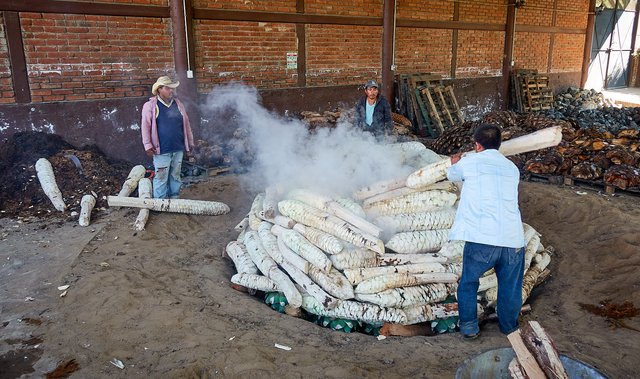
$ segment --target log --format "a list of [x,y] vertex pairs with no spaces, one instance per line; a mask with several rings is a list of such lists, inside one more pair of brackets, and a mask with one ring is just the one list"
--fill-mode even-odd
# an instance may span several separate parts
[[508,366],[508,369],[509,373],[513,379],[528,379],[528,378],[522,367],[518,362],[517,358],[515,356],[510,362]]
[[416,336],[424,336],[431,335],[432,331],[431,326],[427,323],[423,323],[411,325],[402,325],[390,323],[386,322],[379,331],[380,335],[391,336],[403,336],[407,337]]
[[[152,198],[152,184],[150,179],[146,178],[141,178],[138,184],[138,198]],[[133,225],[135,230],[140,231],[144,230],[149,216],[149,209],[141,209]]]
[[90,194],[83,196],[81,200],[81,211],[79,217],[79,226],[88,226],[90,222],[91,214],[96,202],[96,200],[94,196]]
[[143,208],[158,211],[203,215],[219,215],[228,213],[231,209],[225,204],[220,202],[199,200],[177,199],[144,199],[127,197],[113,196],[107,196],[108,206],[121,206]]
[[378,257],[378,265],[381,266],[405,265],[409,264],[430,263],[446,263],[448,258],[433,254],[399,254],[387,253],[383,256]]
[[545,379],[545,375],[535,358],[527,348],[524,343],[521,336],[520,330],[518,329],[507,336],[516,354],[518,361],[524,370],[528,378],[533,379]]
[[277,205],[278,189],[274,186],[270,186],[265,189],[265,196],[263,201],[261,214],[266,218],[270,219],[276,217],[276,211]]
[[135,165],[131,170],[127,178],[123,184],[123,186],[118,195],[118,196],[122,197],[126,197],[130,195],[136,188],[138,186],[138,182],[145,176],[146,170],[145,166],[139,165]]
[[[562,129],[559,125],[554,127],[542,129],[532,133],[506,141],[501,145],[499,150],[503,155],[508,156],[537,150],[558,145],[562,138]],[[443,160],[424,167],[407,176],[406,186],[410,188],[416,188],[438,182],[446,178],[446,173],[451,164],[451,159],[447,158]],[[467,155],[473,152],[468,152]]]
[[67,208],[60,190],[56,182],[52,166],[46,158],[39,158],[35,165],[37,176],[45,194],[50,199],[56,210],[64,212]]
[[534,356],[536,360],[548,378],[553,379],[568,379],[568,375],[562,364],[556,347],[553,341],[540,324],[536,321],[529,321],[521,330],[521,336],[525,345]]
[[396,189],[404,187],[407,179],[406,175],[405,177],[401,177],[383,181],[372,184],[366,187],[362,188],[354,193],[353,196],[356,200],[363,200],[382,193],[390,191]]

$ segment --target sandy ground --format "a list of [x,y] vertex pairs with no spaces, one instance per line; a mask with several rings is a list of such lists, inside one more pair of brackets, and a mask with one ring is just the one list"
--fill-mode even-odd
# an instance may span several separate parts
[[[231,262],[220,255],[225,244],[236,237],[233,227],[247,213],[253,194],[243,191],[236,176],[230,175],[189,187],[183,197],[223,201],[233,208],[230,214],[216,217],[152,213],[146,230],[137,234],[130,228],[137,212],[129,209],[113,210],[86,229],[66,221],[22,224],[14,220],[0,219],[0,378],[39,377],[67,359],[75,359],[81,368],[71,378],[161,378],[254,377],[321,378],[400,377],[451,378],[464,360],[482,351],[510,345],[493,322],[483,327],[481,339],[463,342],[457,333],[430,337],[390,337],[384,340],[358,333],[344,334],[273,311],[259,299],[231,289],[229,279],[234,271]],[[637,197],[601,195],[597,190],[523,182],[520,201],[524,220],[542,233],[542,242],[557,248],[551,264],[552,276],[534,292],[532,311],[523,320],[537,320],[547,329],[562,353],[592,365],[612,378],[637,378],[640,367],[640,332],[626,328],[611,329],[603,318],[580,310],[579,302],[595,304],[607,298],[618,304],[628,299],[640,307],[640,207]],[[122,371],[108,362],[116,357],[126,365]],[[66,297],[61,297],[57,286],[71,284]],[[630,326],[640,330],[640,317],[625,322]],[[276,349],[276,343],[292,347],[291,351]]]

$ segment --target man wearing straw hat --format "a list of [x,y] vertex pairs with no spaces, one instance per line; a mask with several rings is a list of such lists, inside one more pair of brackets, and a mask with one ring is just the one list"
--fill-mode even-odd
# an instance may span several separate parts
[[155,173],[153,181],[153,198],[177,198],[181,187],[181,166],[184,152],[190,157],[193,144],[193,137],[187,114],[184,105],[174,95],[174,91],[179,85],[178,81],[174,82],[167,76],[162,76],[152,85],[152,95],[142,108],[142,119],[141,123],[142,141],[147,155],[153,158]]

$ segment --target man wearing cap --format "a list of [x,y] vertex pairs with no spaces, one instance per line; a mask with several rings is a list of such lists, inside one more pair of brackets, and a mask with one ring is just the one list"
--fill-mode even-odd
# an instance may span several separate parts
[[142,119],[141,123],[142,141],[147,155],[153,158],[155,173],[153,181],[153,198],[177,198],[181,187],[181,167],[184,151],[190,157],[193,144],[193,137],[186,111],[183,104],[174,96],[174,91],[180,82],[174,82],[167,76],[162,76],[152,85],[152,95],[142,108]]
[[390,104],[384,96],[379,93],[379,84],[374,80],[369,80],[365,85],[364,91],[365,95],[360,99],[356,105],[355,114],[355,126],[359,127],[366,131],[369,131],[376,136],[381,136],[392,133],[393,128]]

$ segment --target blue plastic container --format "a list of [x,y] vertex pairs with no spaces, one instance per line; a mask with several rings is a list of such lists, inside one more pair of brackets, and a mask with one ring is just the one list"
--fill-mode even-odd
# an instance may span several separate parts
[[[487,351],[473,357],[466,359],[457,370],[455,377],[457,379],[482,379],[511,378],[508,369],[508,365],[515,356],[514,350],[510,347],[504,347]],[[560,355],[560,359],[570,379],[609,379],[605,375],[586,363],[568,357],[564,355]]]

